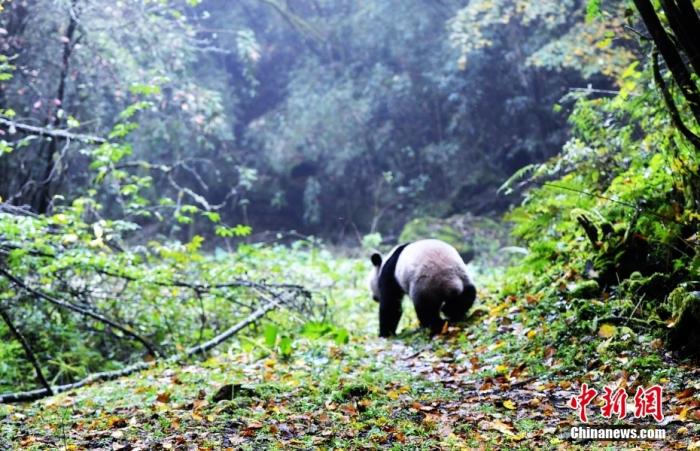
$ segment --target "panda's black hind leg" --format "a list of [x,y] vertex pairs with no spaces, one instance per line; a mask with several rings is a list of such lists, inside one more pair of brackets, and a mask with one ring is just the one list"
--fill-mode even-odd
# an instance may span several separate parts
[[461,294],[446,299],[446,300],[441,309],[443,314],[452,322],[458,322],[464,320],[468,311],[474,303],[476,296],[476,289],[472,284],[467,284]]
[[431,300],[422,298],[424,299],[417,299],[414,303],[415,308],[421,327],[429,329],[431,335],[440,334],[444,326],[445,322],[440,316],[440,312],[439,305]]

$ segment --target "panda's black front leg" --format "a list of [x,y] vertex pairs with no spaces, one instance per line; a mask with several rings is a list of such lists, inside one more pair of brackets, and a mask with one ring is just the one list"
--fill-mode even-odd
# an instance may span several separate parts
[[384,298],[380,299],[379,316],[379,337],[388,337],[396,335],[396,330],[402,314],[402,309],[400,300],[387,299]]

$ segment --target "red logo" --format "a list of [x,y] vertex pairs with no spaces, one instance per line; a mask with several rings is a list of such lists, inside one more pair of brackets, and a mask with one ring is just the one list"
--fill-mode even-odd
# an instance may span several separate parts
[[603,396],[604,404],[602,408],[602,416],[606,418],[611,418],[614,413],[619,419],[623,419],[626,415],[626,401],[628,397],[627,393],[622,387],[614,391],[609,386],[604,388],[605,393]]
[[598,392],[594,389],[589,389],[587,384],[583,383],[581,386],[581,391],[580,395],[572,397],[569,401],[569,406],[573,409],[577,409],[579,414],[580,420],[585,423],[588,421],[587,418],[586,409],[587,405],[591,403],[593,399],[597,396]]
[[662,410],[662,387],[658,385],[655,385],[647,389],[638,388],[634,397],[635,407],[634,417],[641,418],[650,414],[658,423],[662,421],[664,417]]
[[[657,422],[661,422],[664,418],[662,407],[662,401],[663,389],[658,384],[646,389],[642,387],[637,388],[634,398],[634,418],[642,418],[648,416],[652,416]],[[619,420],[625,418],[627,413],[627,403],[628,395],[623,388],[614,389],[606,386],[602,396],[603,404],[601,408],[601,415],[606,418],[610,418],[615,414]],[[589,388],[587,383],[581,384],[580,393],[571,397],[568,402],[568,406],[573,409],[577,410],[581,422],[586,423],[588,422],[586,407],[594,401],[599,392],[593,388]]]

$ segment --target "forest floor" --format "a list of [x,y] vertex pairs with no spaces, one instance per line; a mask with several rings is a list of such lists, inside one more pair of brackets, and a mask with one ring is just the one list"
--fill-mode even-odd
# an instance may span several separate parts
[[[376,305],[369,300],[339,315],[351,333],[347,344],[324,338],[297,338],[287,358],[255,341],[252,346],[222,346],[214,357],[180,366],[166,365],[114,381],[98,384],[28,404],[0,406],[0,449],[132,450],[159,449],[398,449],[520,449],[628,447],[663,449],[694,449],[700,447],[700,403],[695,392],[700,391],[700,369],[691,363],[674,360],[657,340],[645,340],[629,329],[602,325],[598,336],[565,344],[550,341],[547,334],[556,326],[527,307],[537,296],[499,298],[498,294],[482,288],[480,302],[467,323],[449,328],[444,334],[431,340],[422,332],[411,332],[416,323],[414,313],[406,307],[403,333],[393,339],[376,339]],[[628,389],[627,417],[617,422],[600,416],[601,395],[587,407],[589,425],[647,426],[666,430],[665,441],[575,441],[570,438],[571,427],[579,424],[578,413],[567,405],[572,396],[579,395],[582,381],[601,392],[606,384]],[[664,388],[662,421],[632,417],[635,380],[656,380]],[[607,353],[613,336],[623,347]],[[557,346],[571,346],[570,357],[563,357]],[[362,287],[357,287],[357,298],[366,297]],[[639,370],[656,376],[640,377]],[[586,355],[590,348],[600,352]]]

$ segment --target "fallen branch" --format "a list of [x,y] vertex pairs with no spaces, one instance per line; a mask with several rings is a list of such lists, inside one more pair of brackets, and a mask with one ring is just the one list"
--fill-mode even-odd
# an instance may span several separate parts
[[7,202],[0,202],[0,213],[5,213],[18,216],[27,216],[35,218],[39,218],[39,215],[31,211],[31,209],[28,205],[18,206],[13,205]]
[[147,340],[134,332],[114,321],[90,310],[78,306],[55,298],[30,287],[23,281],[9,273],[4,268],[0,268],[0,275],[4,276],[18,287],[23,289],[36,297],[47,301],[55,305],[62,307],[91,318],[115,328],[119,330],[126,335],[142,343],[147,350],[155,357],[159,355],[154,346]]
[[[92,383],[111,380],[156,366],[161,360],[157,359],[149,362],[140,362],[115,371],[95,373],[77,382],[53,387],[0,395],[0,404],[31,401],[82,387]],[[208,341],[198,346],[188,348],[184,353],[173,356],[163,361],[171,363],[176,363],[196,355],[202,354],[214,348],[264,316],[270,311],[280,306],[280,300],[274,300],[263,306],[235,325]]]
[[107,141],[103,138],[92,135],[73,133],[64,130],[56,129],[52,129],[19,123],[0,117],[0,124],[10,130],[20,130],[31,135],[42,136],[46,136],[54,138],[59,138],[67,140],[74,140],[89,143],[94,143],[101,144]]
[[202,344],[194,347],[188,348],[185,353],[185,357],[204,353],[220,344],[239,332],[241,330],[264,316],[270,311],[280,306],[280,303],[276,298],[270,302],[257,310],[250,315],[244,320],[233,326],[217,336]]
[[12,333],[20,343],[24,350],[26,358],[33,365],[39,383],[47,390],[49,395],[53,394],[52,390],[44,375],[40,365],[30,345],[24,336],[14,324],[10,316],[4,309],[0,307],[0,315]]
[[4,394],[0,396],[0,404],[31,401],[63,392],[79,388],[95,382],[112,380],[124,376],[155,366],[156,361],[150,362],[141,362],[118,370],[91,374],[80,381],[74,383],[56,386],[51,387],[52,394],[45,388],[22,392]]

